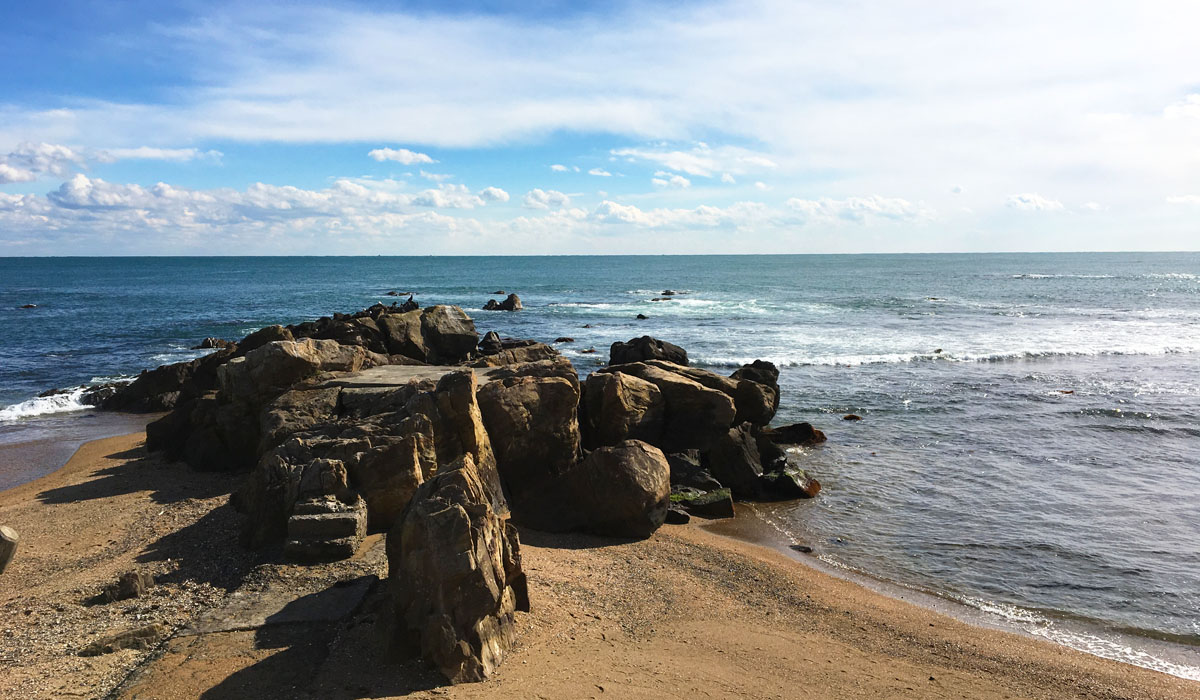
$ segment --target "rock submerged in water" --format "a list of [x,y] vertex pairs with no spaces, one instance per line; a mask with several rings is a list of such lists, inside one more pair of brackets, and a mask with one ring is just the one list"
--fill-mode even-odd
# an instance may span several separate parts
[[517,294],[513,293],[508,295],[504,301],[500,302],[490,298],[482,308],[482,310],[495,311],[519,311],[523,309],[522,302]]

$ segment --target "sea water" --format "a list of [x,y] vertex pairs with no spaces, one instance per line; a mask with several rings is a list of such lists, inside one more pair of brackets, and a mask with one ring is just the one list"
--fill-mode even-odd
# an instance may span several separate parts
[[[961,603],[1026,631],[1099,654],[1200,680],[1200,254],[1116,254],[569,257],[174,258],[0,259],[0,445],[72,435],[97,416],[70,394],[36,399],[42,390],[100,382],[203,354],[190,348],[206,336],[235,339],[266,324],[294,322],[393,300],[386,292],[413,293],[420,304],[455,304],[469,310],[481,332],[550,341],[566,335],[575,341],[556,345],[585,374],[604,362],[611,342],[648,334],[686,347],[694,364],[724,373],[757,358],[779,365],[783,395],[777,422],[810,421],[829,435],[828,443],[795,455],[825,486],[818,499],[755,508],[782,538],[810,546],[823,562]],[[476,311],[497,291],[518,292],[526,308],[518,313]],[[5,486],[35,477],[46,469],[32,467],[6,477]]]

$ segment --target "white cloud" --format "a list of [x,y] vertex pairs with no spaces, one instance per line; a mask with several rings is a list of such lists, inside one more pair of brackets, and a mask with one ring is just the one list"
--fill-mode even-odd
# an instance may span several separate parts
[[1015,209],[1023,211],[1056,211],[1061,210],[1065,207],[1060,201],[1047,198],[1035,193],[1023,193],[1009,196],[1006,202],[1006,206]]
[[537,209],[548,209],[568,206],[570,202],[569,196],[561,192],[554,190],[543,190],[538,187],[526,193],[523,199],[523,204],[526,208]]
[[454,176],[450,174],[443,174],[428,172],[420,169],[419,174],[422,178],[435,182],[443,182],[453,178]]
[[567,166],[560,164],[552,164],[550,167],[551,170],[555,172],[566,172],[569,170]]
[[881,219],[894,221],[917,222],[932,219],[934,215],[932,211],[901,198],[889,198],[873,195],[866,197],[850,197],[840,200],[828,198],[822,198],[815,200],[796,198],[788,199],[786,203],[789,208],[798,214],[804,223],[814,222],[827,223],[842,221],[865,223],[873,219]]
[[1105,209],[1105,207],[1099,203],[1094,201],[1090,201],[1080,205],[1080,208],[1087,211],[1101,211]]
[[1200,118],[1200,94],[1190,94],[1183,99],[1169,106],[1164,109],[1164,116],[1169,119]]
[[425,153],[415,152],[405,148],[394,149],[385,147],[369,151],[367,155],[378,162],[391,161],[399,162],[404,165],[423,164],[430,164],[438,162]]
[[18,168],[0,161],[0,184],[4,184],[33,181],[38,177],[35,173],[29,170]]
[[726,175],[733,173],[739,174],[767,169],[774,169],[779,166],[766,156],[740,148],[726,146],[714,149],[707,144],[700,142],[688,150],[643,148],[621,148],[610,151],[615,156],[622,157],[631,162],[644,161],[674,171],[682,172],[692,176],[713,177],[720,171],[726,171]]
[[480,198],[487,202],[508,202],[510,198],[509,194],[504,190],[497,187],[487,187],[479,192]]
[[32,181],[42,174],[64,177],[85,164],[85,158],[81,153],[69,147],[56,144],[23,142],[6,155],[0,155],[0,182],[25,182]]
[[604,177],[611,177],[612,173],[598,167],[596,167],[589,170],[588,173],[590,175]]
[[605,199],[590,213],[589,220],[606,224],[622,224],[642,228],[662,229],[725,228],[741,228],[770,220],[770,211],[764,204],[752,202],[739,202],[725,208],[704,205],[691,209],[672,209],[660,208],[644,210],[634,205],[622,204]]
[[771,188],[764,182],[760,181],[756,181],[753,186],[760,191],[766,191]]
[[965,191],[962,185],[955,185],[950,190],[952,194],[957,195],[961,194]]
[[663,172],[657,172],[655,177],[651,180],[652,184],[659,187],[672,187],[684,189],[691,187],[691,181],[680,175]]
[[731,184],[735,184],[736,180],[732,174],[728,173],[723,173],[720,179],[722,183]]
[[133,148],[110,148],[99,151],[96,156],[96,160],[103,162],[110,162],[118,160],[154,160],[184,162],[199,159],[204,160],[220,160],[223,155],[219,150],[202,150],[195,148],[157,148],[145,146]]
[[1200,206],[1200,195],[1182,195],[1180,196],[1170,196],[1165,199],[1168,204],[1181,205],[1187,205]]

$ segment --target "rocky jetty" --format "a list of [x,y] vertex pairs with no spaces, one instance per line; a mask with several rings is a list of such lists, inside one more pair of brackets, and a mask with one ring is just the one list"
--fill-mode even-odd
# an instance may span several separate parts
[[727,377],[688,365],[686,350],[649,336],[612,344],[609,364],[581,381],[572,363],[547,344],[486,334],[480,339],[473,320],[455,306],[418,307],[411,301],[289,326],[269,326],[197,360],[157,368],[112,391],[105,408],[170,412],[147,427],[147,446],[200,469],[247,473],[231,500],[243,515],[241,541],[251,549],[278,545],[289,560],[308,563],[350,558],[369,532],[387,532],[394,647],[432,661],[452,682],[481,680],[498,667],[516,635],[515,611],[529,609],[517,525],[553,532],[578,531],[623,538],[648,538],[669,518],[733,516],[733,499],[811,498],[820,486],[792,463],[781,444],[814,442],[820,431],[793,426],[769,429],[779,403],[778,370],[768,362],[753,362]]

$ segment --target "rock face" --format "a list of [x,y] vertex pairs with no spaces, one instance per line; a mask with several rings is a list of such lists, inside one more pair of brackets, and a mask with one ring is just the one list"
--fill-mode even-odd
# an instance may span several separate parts
[[628,440],[613,447],[603,447],[593,451],[567,475],[570,491],[565,500],[578,510],[582,528],[596,534],[623,537],[641,538],[648,537],[663,524],[670,504],[670,470],[664,454],[652,445],[638,440]]
[[516,636],[514,611],[529,609],[527,585],[521,565],[518,532],[492,509],[492,499],[471,457],[466,455],[423,484],[386,538],[396,646],[403,652],[417,654],[436,665],[451,683],[480,681],[492,674],[500,664]]
[[[663,400],[662,430],[658,435],[649,434],[655,423],[653,416],[639,423],[644,430],[642,438],[668,453],[691,449],[707,449],[732,425],[737,414],[733,398],[725,392],[711,388],[680,372],[683,367],[663,361],[630,363],[598,370],[595,374],[621,374],[648,382],[656,387]],[[714,380],[733,381],[702,370],[695,370],[700,376],[709,375]],[[604,425],[604,419],[594,420],[589,412],[588,425]],[[586,439],[593,444],[602,444],[595,435],[589,434]]]
[[569,361],[564,358],[501,367],[489,373],[489,381],[478,389],[477,398],[484,425],[491,442],[501,480],[518,520],[525,504],[537,500],[543,484],[569,469],[576,462],[580,447],[580,435],[577,414],[580,392],[577,374]]
[[[614,342],[610,348],[610,357],[609,364],[613,365],[650,360],[663,360],[677,364],[687,366],[688,360],[686,350],[671,343],[653,338],[649,336],[643,336],[624,342]],[[639,314],[639,319],[645,317]]]
[[662,392],[654,383],[623,372],[601,373],[591,374],[586,381],[582,411],[583,419],[586,423],[584,431],[585,439],[584,447],[588,449],[619,444],[627,439],[637,439],[655,443],[660,441],[664,429],[666,404]]
[[489,299],[482,308],[482,310],[497,311],[518,311],[523,309],[522,302],[517,294],[513,293],[508,295],[504,301],[498,302],[494,299]]

